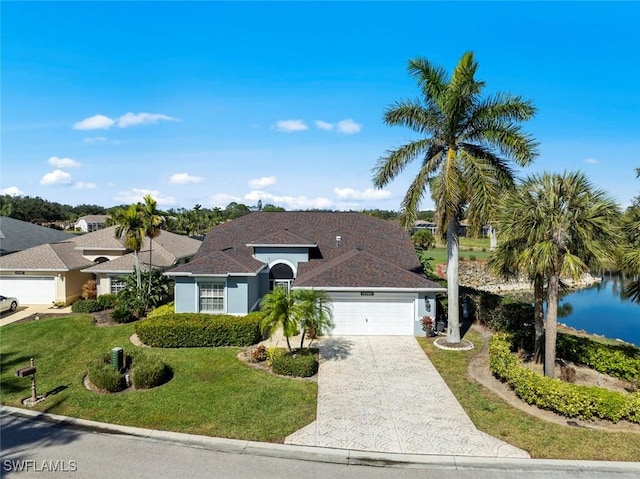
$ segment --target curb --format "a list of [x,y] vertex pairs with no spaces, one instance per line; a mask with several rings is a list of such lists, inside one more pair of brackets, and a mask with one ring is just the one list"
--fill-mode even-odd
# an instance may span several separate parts
[[7,406],[0,406],[0,415],[16,416],[97,433],[126,435],[144,439],[227,453],[348,465],[423,469],[436,467],[440,469],[459,469],[509,471],[564,471],[571,472],[596,471],[606,473],[640,473],[640,462],[629,462],[503,458],[390,453],[279,444],[220,438],[118,425],[63,416]]

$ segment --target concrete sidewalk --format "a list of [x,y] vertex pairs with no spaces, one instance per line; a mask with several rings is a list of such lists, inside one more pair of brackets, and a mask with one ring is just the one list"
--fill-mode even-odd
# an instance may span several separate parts
[[0,315],[0,327],[13,323],[35,314],[71,314],[71,305],[63,308],[54,308],[50,305],[20,305],[15,312],[6,312]]

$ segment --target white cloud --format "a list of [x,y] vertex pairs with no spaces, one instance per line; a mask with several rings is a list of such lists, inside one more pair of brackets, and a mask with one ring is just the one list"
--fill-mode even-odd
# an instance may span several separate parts
[[316,120],[315,123],[316,127],[320,129],[329,131],[333,129],[334,127],[335,126],[331,123],[320,120]]
[[117,125],[122,128],[142,124],[151,124],[156,123],[160,121],[177,121],[177,119],[167,115],[163,114],[155,114],[143,112],[141,113],[136,113],[128,112],[118,118]]
[[265,203],[270,203],[281,206],[291,210],[302,209],[324,209],[329,208],[334,204],[331,200],[321,197],[313,198],[309,198],[305,196],[279,196],[259,190],[248,192],[244,197],[244,199],[254,203],[261,199]]
[[73,129],[82,130],[109,129],[115,122],[114,120],[106,116],[98,114],[78,122],[73,125]]
[[392,196],[390,192],[385,190],[378,190],[369,188],[362,191],[357,190],[350,188],[340,188],[336,187],[333,191],[337,197],[341,200],[376,200],[387,199]]
[[207,200],[207,203],[213,207],[222,207],[222,208],[226,207],[229,203],[234,202],[238,202],[242,201],[242,198],[231,195],[224,193],[221,193],[210,196]]
[[138,188],[129,189],[131,190],[118,192],[113,198],[116,202],[123,204],[142,202],[145,195],[149,195],[157,201],[158,205],[165,206],[165,205],[170,206],[175,204],[175,198],[173,197],[162,195],[156,190],[150,190]]
[[354,134],[360,132],[362,128],[362,125],[358,123],[351,119],[347,119],[337,122],[337,132],[347,134]]
[[89,137],[84,139],[83,142],[86,143],[92,144],[94,143],[103,142],[107,141],[107,137],[97,136],[95,137]]
[[0,193],[4,195],[15,196],[20,196],[24,195],[24,191],[23,193],[19,188],[15,186],[11,186],[0,190]]
[[67,172],[58,169],[44,175],[40,180],[40,185],[53,185],[60,184],[64,185],[72,183],[72,176]]
[[53,166],[57,168],[77,168],[81,166],[78,162],[72,159],[68,158],[61,158],[54,156],[49,158],[48,163]]
[[276,122],[276,128],[277,130],[289,133],[299,131],[303,131],[308,129],[308,127],[303,120],[299,119],[294,119],[296,120],[290,119],[292,120],[281,120]]
[[590,158],[586,159],[583,161],[588,164],[597,164],[601,163],[596,159]]
[[277,181],[276,176],[269,176],[267,177],[263,177],[255,179],[251,179],[248,183],[251,188],[255,189],[259,189],[264,188],[268,186],[274,185]]
[[74,184],[73,188],[79,190],[89,189],[93,189],[98,188],[96,184],[91,182],[87,182],[79,181]]
[[189,175],[188,173],[174,173],[169,179],[169,183],[172,184],[182,185],[189,184],[201,183],[205,179],[204,177],[196,176]]
[[109,188],[112,188],[116,185],[112,182],[110,180],[107,184],[108,189]]

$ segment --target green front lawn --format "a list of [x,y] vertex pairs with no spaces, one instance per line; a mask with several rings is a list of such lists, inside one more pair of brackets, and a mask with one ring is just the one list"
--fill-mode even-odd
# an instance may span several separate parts
[[21,407],[21,400],[30,396],[30,379],[14,377],[14,369],[28,364],[30,357],[34,357],[37,370],[38,395],[63,388],[60,392],[51,395],[33,409],[62,415],[118,424],[230,438],[282,443],[286,436],[316,419],[317,383],[282,378],[251,368],[235,358],[241,348],[149,349],[160,356],[173,369],[173,380],[157,388],[111,395],[98,394],[87,390],[82,383],[88,361],[98,354],[107,353],[114,347],[123,347],[126,352],[138,349],[128,340],[134,331],[133,324],[97,328],[88,315],[71,315],[8,325],[1,328],[1,361],[0,378],[2,385],[0,396],[2,404]]
[[[478,349],[464,352],[439,350],[433,344],[433,340],[419,337],[419,342],[436,368],[442,376],[478,429],[527,451],[535,458],[622,461],[637,461],[640,448],[640,434],[634,433],[614,432],[560,425],[539,419],[511,406],[496,395],[478,383],[468,378],[467,371],[470,358],[477,353]],[[483,343],[479,334],[471,331],[464,337],[474,342],[477,348],[481,348]]]

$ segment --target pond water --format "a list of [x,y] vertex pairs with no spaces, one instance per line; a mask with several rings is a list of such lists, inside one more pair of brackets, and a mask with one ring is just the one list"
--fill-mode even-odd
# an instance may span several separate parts
[[617,276],[605,277],[600,284],[570,293],[562,298],[560,302],[558,321],[576,329],[605,336],[612,339],[619,339],[640,346],[640,305],[621,297],[624,282]]

